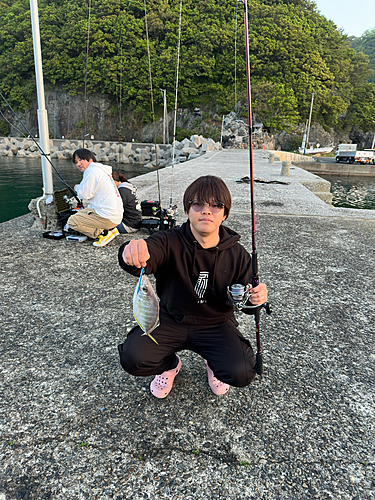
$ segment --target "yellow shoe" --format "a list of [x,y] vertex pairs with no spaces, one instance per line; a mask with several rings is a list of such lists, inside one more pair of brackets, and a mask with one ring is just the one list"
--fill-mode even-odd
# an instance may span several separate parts
[[106,235],[101,234],[99,235],[98,240],[93,243],[93,245],[99,247],[103,247],[105,246],[116,237],[119,233],[119,232],[116,227],[113,229],[108,231]]

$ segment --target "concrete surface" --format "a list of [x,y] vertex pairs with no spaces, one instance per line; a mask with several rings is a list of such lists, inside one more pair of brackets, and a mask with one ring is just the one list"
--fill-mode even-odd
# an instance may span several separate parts
[[[181,352],[182,369],[168,398],[159,401],[149,393],[150,378],[134,378],[120,369],[116,348],[133,324],[131,298],[137,280],[123,273],[117,263],[118,246],[129,237],[121,234],[105,248],[95,248],[88,242],[80,244],[42,239],[41,233],[29,230],[33,222],[30,215],[0,224],[1,286],[0,320],[1,328],[1,396],[0,499],[103,499],[186,499],[313,499],[358,500],[375,498],[375,444],[374,258],[375,211],[331,208],[300,183],[321,180],[296,167],[288,178],[278,176],[282,165],[268,165],[263,152],[255,152],[255,178],[285,181],[290,185],[255,183],[257,238],[260,277],[267,284],[274,314],[262,316],[261,331],[265,374],[245,389],[232,389],[221,398],[211,394],[203,361],[188,351]],[[223,177],[232,192],[234,205],[227,225],[242,234],[242,244],[251,251],[249,185],[235,182],[248,174],[248,151],[227,149],[173,168],[173,199],[181,206],[181,195],[188,184],[201,174],[211,173]],[[132,180],[138,186],[140,199],[158,198],[155,171]],[[168,205],[172,182],[171,168],[160,171],[163,204]],[[256,336],[252,317],[239,316],[241,330],[254,342]]]

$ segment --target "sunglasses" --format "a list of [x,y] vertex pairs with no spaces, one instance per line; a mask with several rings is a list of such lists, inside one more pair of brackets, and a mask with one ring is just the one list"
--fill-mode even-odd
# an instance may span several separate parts
[[225,206],[224,204],[220,202],[216,203],[204,203],[197,201],[199,200],[194,200],[189,202],[189,206],[196,212],[201,212],[207,204],[209,208],[209,210],[213,213],[217,213],[221,211],[224,207]]

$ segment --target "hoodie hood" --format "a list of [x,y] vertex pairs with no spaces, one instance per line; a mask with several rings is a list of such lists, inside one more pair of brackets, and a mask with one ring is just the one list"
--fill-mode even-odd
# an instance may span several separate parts
[[91,167],[96,167],[101,169],[106,174],[111,176],[112,174],[112,167],[110,166],[95,162],[91,162],[85,172]]
[[126,188],[130,190],[133,195],[135,195],[137,190],[137,188],[129,182],[123,182],[118,185],[118,189],[122,188]]

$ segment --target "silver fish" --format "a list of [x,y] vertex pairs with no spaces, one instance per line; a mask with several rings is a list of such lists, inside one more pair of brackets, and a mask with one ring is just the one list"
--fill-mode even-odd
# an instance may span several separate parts
[[150,335],[159,325],[159,304],[158,299],[148,278],[144,273],[142,268],[141,274],[133,295],[133,314],[135,319],[145,335],[148,335],[157,345],[158,343],[154,337]]

